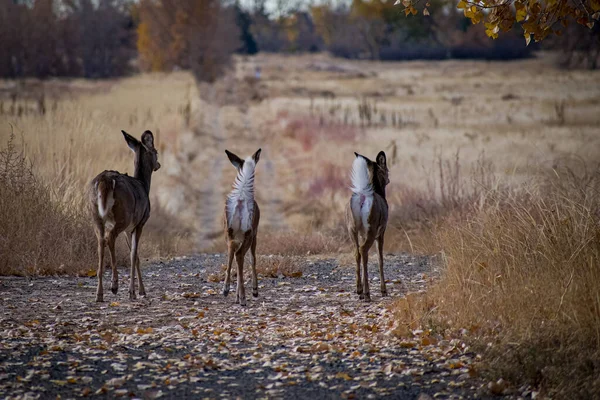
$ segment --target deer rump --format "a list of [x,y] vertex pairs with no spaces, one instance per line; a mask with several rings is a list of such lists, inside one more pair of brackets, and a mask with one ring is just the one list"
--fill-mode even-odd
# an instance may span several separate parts
[[250,157],[244,161],[243,167],[239,172],[234,183],[232,193],[227,197],[226,206],[227,227],[233,232],[234,236],[238,234],[243,234],[252,229],[256,203],[254,199],[254,188],[255,162]]
[[95,178],[93,185],[97,192],[96,201],[97,212],[101,219],[108,225],[115,224],[115,221],[124,221],[126,226],[119,227],[124,230],[131,230],[140,223],[144,223],[148,219],[150,212],[150,206],[147,197],[143,196],[145,190],[141,181],[132,177],[122,174],[116,171],[105,171]]

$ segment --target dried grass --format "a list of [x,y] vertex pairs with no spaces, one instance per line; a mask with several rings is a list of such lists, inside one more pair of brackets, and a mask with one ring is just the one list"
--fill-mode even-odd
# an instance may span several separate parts
[[[414,312],[400,324],[412,327],[416,319],[425,326],[444,327],[452,331],[464,330],[484,354],[489,374],[506,379],[517,385],[526,384],[541,386],[547,395],[565,398],[592,398],[600,388],[600,274],[600,169],[576,171],[565,166],[515,191],[495,190],[487,193],[485,202],[464,219],[440,222],[433,230],[434,245],[424,250],[442,249],[444,269],[440,281],[430,290],[426,302],[412,308]],[[398,318],[405,318],[399,310]],[[404,307],[399,302],[397,309]]]
[[287,231],[267,231],[259,234],[257,249],[260,254],[277,255],[296,256],[320,254],[331,254],[340,251],[346,244],[346,237],[339,234],[345,234],[345,232],[320,232],[313,230],[308,230],[304,232],[300,231],[291,232]]
[[[107,91],[97,90],[91,95],[85,92],[79,95],[75,91],[80,82],[74,82],[75,93],[56,100],[55,104],[43,114],[2,115],[0,126],[1,144],[10,143],[2,157],[17,157],[20,161],[3,169],[2,206],[0,244],[0,273],[19,274],[49,274],[62,273],[77,274],[96,268],[96,240],[91,223],[85,211],[87,185],[95,175],[106,169],[113,169],[132,174],[133,159],[119,132],[122,128],[134,134],[149,128],[156,133],[158,150],[165,151],[168,147],[164,137],[169,136],[168,145],[176,142],[171,136],[180,129],[182,119],[177,110],[179,103],[185,103],[188,83],[186,76],[145,75],[120,81],[116,84],[106,83]],[[140,252],[141,258],[166,256],[190,250],[189,232],[182,232],[176,219],[158,206],[151,190],[152,215],[144,231]],[[117,251],[119,265],[127,263],[127,249],[121,237]],[[153,181],[153,189],[162,182],[161,170]],[[11,136],[14,132],[23,139],[20,148]],[[24,191],[14,191],[15,184],[25,187]],[[162,96],[169,91],[167,103]]]

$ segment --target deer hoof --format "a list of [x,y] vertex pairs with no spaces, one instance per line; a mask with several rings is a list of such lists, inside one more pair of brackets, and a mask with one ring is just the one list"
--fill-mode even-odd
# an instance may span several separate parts
[[387,297],[388,295],[388,294],[387,290],[382,290],[381,293],[382,297]]
[[223,296],[227,297],[229,293],[229,288],[224,288],[222,292]]
[[359,299],[362,299],[360,300],[364,299],[364,295],[361,293],[359,293]]
[[254,289],[252,295],[253,293],[253,297],[258,297],[258,290],[256,289]]
[[241,302],[240,300],[240,304],[239,302],[240,306],[246,307],[244,306],[248,305],[246,304],[246,300],[244,298]]
[[129,296],[130,300],[136,300],[136,295],[134,291],[130,291]]
[[365,294],[364,297],[364,302],[371,302],[370,294]]
[[99,302],[103,302],[103,295],[101,294],[97,294],[96,296],[96,300],[94,301]]
[[117,294],[118,290],[118,284],[114,284],[112,285],[111,286],[111,290],[113,294]]
[[146,294],[146,293],[144,289],[140,290],[139,289],[139,294],[140,296],[144,296],[145,298]]

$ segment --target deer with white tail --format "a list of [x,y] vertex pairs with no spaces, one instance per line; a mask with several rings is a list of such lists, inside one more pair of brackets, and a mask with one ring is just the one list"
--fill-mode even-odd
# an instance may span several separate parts
[[261,149],[257,149],[253,156],[243,160],[236,155],[226,150],[227,156],[237,171],[237,175],[233,185],[233,189],[226,199],[224,224],[228,251],[228,261],[223,291],[223,295],[227,296],[230,290],[230,283],[231,271],[234,255],[237,263],[237,276],[236,303],[246,306],[243,269],[245,255],[250,248],[251,254],[252,278],[252,293],[254,297],[258,297],[258,287],[256,267],[256,254],[257,234],[260,217],[260,210],[254,198],[255,169],[260,157]]
[[[370,295],[368,276],[368,253],[374,242],[376,242],[378,252],[381,292],[382,296],[387,296],[387,292],[384,275],[383,264],[383,252],[384,238],[388,217],[388,206],[386,198],[385,187],[390,182],[385,153],[382,151],[376,156],[376,163],[357,153],[352,166],[351,178],[352,186],[352,195],[346,211],[346,220],[349,233],[355,248],[356,270],[356,291],[360,298],[367,302],[371,300]],[[361,276],[361,260],[362,262],[362,279]]]
[[110,253],[112,272],[112,279],[111,290],[115,295],[118,290],[118,275],[116,265],[115,244],[117,237],[121,232],[125,232],[127,236],[127,243],[130,248],[130,260],[131,264],[130,277],[129,296],[132,300],[136,298],[135,287],[136,269],[138,277],[140,295],[146,295],[143,285],[138,254],[138,245],[143,228],[150,215],[150,201],[149,196],[152,173],[159,169],[158,154],[154,146],[154,138],[152,132],[146,130],[141,137],[141,141],[122,131],[125,141],[134,154],[134,177],[114,171],[104,171],[93,179],[89,187],[89,206],[98,242],[98,285],[96,295],[96,302],[103,302],[103,276],[104,250],[107,245]]

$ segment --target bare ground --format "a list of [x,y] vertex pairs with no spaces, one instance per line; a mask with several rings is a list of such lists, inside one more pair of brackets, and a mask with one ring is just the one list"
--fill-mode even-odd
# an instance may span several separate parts
[[469,398],[485,396],[482,380],[474,376],[476,355],[458,341],[426,339],[420,333],[408,340],[393,336],[394,320],[387,306],[398,296],[425,288],[427,280],[435,273],[428,258],[403,255],[386,255],[386,278],[391,297],[381,299],[375,264],[370,268],[373,303],[361,303],[354,292],[354,269],[339,265],[337,259],[300,257],[297,261],[305,264],[302,278],[259,277],[259,298],[248,297],[248,307],[243,308],[235,304],[235,291],[226,298],[221,295],[222,283],[207,282],[207,277],[221,270],[226,256],[201,254],[148,265],[142,270],[149,297],[130,302],[127,292],[128,276],[124,268],[119,275],[121,291],[115,296],[107,290],[104,303],[94,303],[96,278],[59,277],[29,278],[3,277],[0,282],[0,398],[69,398],[84,396],[108,398],[119,396],[141,398],[388,398],[415,399],[425,394],[438,398]]

